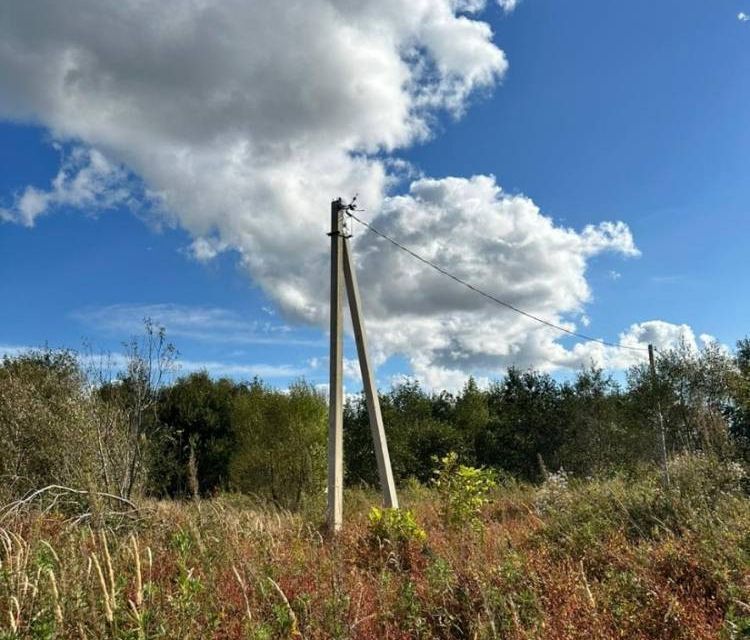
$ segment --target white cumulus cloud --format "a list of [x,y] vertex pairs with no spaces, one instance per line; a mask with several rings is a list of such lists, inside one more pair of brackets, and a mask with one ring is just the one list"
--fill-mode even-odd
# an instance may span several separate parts
[[609,369],[623,369],[633,365],[642,364],[647,358],[647,349],[649,344],[662,351],[676,348],[682,345],[695,352],[707,344],[716,342],[715,337],[702,333],[697,339],[693,329],[688,324],[676,324],[661,320],[651,320],[632,324],[627,330],[620,333],[617,343],[626,348],[617,348],[593,342],[576,345],[557,363],[561,366],[576,368],[593,365]]
[[497,0],[500,7],[505,11],[509,13],[513,11],[517,6],[521,0]]
[[[508,67],[504,52],[493,43],[489,24],[457,10],[450,0],[386,0],[376,3],[356,3],[345,0],[300,0],[281,3],[239,0],[215,3],[166,0],[158,3],[124,0],[110,6],[94,0],[31,0],[0,5],[0,117],[44,124],[57,139],[88,145],[143,179],[151,196],[198,240],[191,250],[197,259],[207,259],[219,248],[237,248],[253,278],[279,301],[285,312],[309,320],[320,320],[320,309],[301,293],[313,268],[322,267],[328,204],[333,195],[360,193],[361,200],[376,209],[393,177],[383,155],[430,136],[430,125],[440,110],[460,116],[473,92],[491,88]],[[27,201],[9,210],[28,223],[53,205],[73,205],[71,200],[56,197],[50,192],[29,191]]]
[[[71,152],[48,190],[28,187],[0,212],[0,217],[30,225],[42,214],[61,206],[94,210],[142,201],[145,193],[156,214],[184,227],[195,239],[187,251],[197,260],[210,260],[222,251],[235,250],[252,278],[271,296],[287,319],[326,326],[328,261],[327,230],[330,198],[358,193],[375,225],[490,293],[572,330],[593,296],[585,276],[589,259],[603,252],[636,257],[639,251],[625,222],[596,222],[576,231],[557,224],[525,196],[506,194],[491,176],[415,180],[405,195],[391,195],[396,182],[412,170],[396,157],[399,150],[429,138],[440,113],[461,118],[474,97],[495,87],[509,65],[480,12],[498,9],[482,0],[382,0],[376,3],[324,0],[189,2],[181,1],[28,0],[0,4],[0,118],[44,125]],[[496,373],[511,363],[552,368],[572,365],[586,355],[560,345],[559,335],[465,290],[358,229],[354,241],[369,328],[378,363],[396,352],[408,357],[416,374],[432,385],[455,382],[469,371]],[[176,322],[186,323],[184,310],[161,309]],[[498,0],[504,11],[513,10],[516,0]],[[144,183],[140,193],[133,187],[132,175]]]
[[54,208],[67,207],[96,211],[104,209],[111,209],[124,205],[135,205],[135,196],[129,183],[128,172],[121,166],[111,162],[98,150],[75,147],[69,155],[64,158],[60,169],[48,190],[42,190],[32,186],[28,186],[16,196],[11,207],[2,211],[2,217],[7,221],[14,221],[27,226],[33,226],[36,218]]
[[[422,179],[412,183],[409,194],[387,198],[372,225],[437,265],[449,268],[459,278],[506,302],[572,330],[576,328],[569,317],[579,316],[593,296],[585,276],[588,259],[605,251],[628,256],[639,254],[630,232],[625,224],[605,222],[578,231],[557,225],[526,196],[505,194],[490,175],[469,178]],[[471,292],[374,235],[361,233],[355,224],[355,250],[359,260],[360,281],[375,347],[387,353],[401,353],[411,359],[415,373],[432,386],[450,384],[468,371],[497,374],[510,364],[551,368],[568,365],[572,354],[559,344],[560,333]]]

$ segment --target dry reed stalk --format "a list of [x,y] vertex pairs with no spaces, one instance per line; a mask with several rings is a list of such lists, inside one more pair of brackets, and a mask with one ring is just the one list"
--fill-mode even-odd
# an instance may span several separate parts
[[140,607],[143,601],[143,591],[142,574],[139,549],[137,540],[135,535],[131,535],[131,541],[133,549],[133,553],[135,562],[136,580],[135,603],[136,606]]
[[143,627],[142,615],[141,614],[136,603],[131,600],[128,600],[128,603],[138,624],[138,640],[146,640],[145,631]]
[[64,621],[59,592],[56,577],[54,571],[50,568],[48,572],[54,604],[54,609],[55,619],[58,626],[62,627]]
[[56,551],[48,541],[44,540],[40,540],[40,543],[45,546],[46,546],[53,556],[57,564],[60,565],[60,559]]
[[110,624],[113,623],[114,618],[111,606],[110,595],[109,595],[106,581],[98,559],[95,553],[91,553],[91,558],[96,569],[102,591],[104,597],[105,617]]
[[275,589],[281,598],[288,612],[291,622],[290,637],[303,637],[298,627],[298,622],[296,614],[291,606],[287,597],[279,585],[271,577],[267,577],[268,580]]
[[591,591],[589,583],[587,579],[582,559],[579,563],[580,575],[581,575],[586,595],[586,597],[590,607],[594,610],[596,610],[596,602]]
[[252,618],[248,595],[247,594],[247,587],[246,582],[241,576],[235,565],[232,565],[232,569],[237,580],[241,588],[246,607],[246,613],[248,622],[252,620]]
[[100,537],[101,537],[108,574],[110,589],[110,598],[111,600],[110,605],[113,611],[117,609],[116,597],[115,580],[111,556],[109,550],[107,537],[105,532],[101,530]]
[[19,549],[23,549],[28,547],[25,540],[21,536],[21,535],[17,533],[12,531],[8,531],[9,535],[14,542],[19,548]]
[[37,570],[36,575],[34,580],[31,584],[31,597],[32,601],[35,600],[38,592],[39,581],[40,581],[42,570],[40,566]]
[[511,595],[508,595],[507,598],[511,612],[514,626],[515,630],[520,632],[522,630],[522,626],[520,620],[517,607]]
[[199,551],[202,555],[206,553],[206,548],[204,543],[199,529],[193,520],[188,521],[188,528],[192,536],[195,541]]
[[[11,539],[8,533],[5,529],[0,529],[0,544],[4,552],[4,556],[6,559],[7,571],[11,574],[13,570],[12,559],[12,544]],[[0,558],[0,568],[3,568],[3,562]]]
[[30,582],[26,570],[28,563],[30,554],[29,547],[21,536],[11,531],[4,529],[0,529],[0,543],[4,551],[5,561],[5,568],[7,573],[19,593],[24,599],[30,586]]
[[29,578],[28,572],[23,574],[23,585],[22,596],[25,601],[28,595],[32,602],[35,600],[38,590],[38,585],[41,574],[41,568],[37,568],[36,574],[33,580]]
[[146,547],[146,552],[148,564],[149,585],[152,581],[153,555],[150,547]]
[[[9,620],[11,629],[15,635],[17,633],[20,625],[20,619],[21,611],[20,604],[16,596],[11,596],[10,600],[9,609]],[[16,612],[14,616],[13,609],[14,604]]]
[[483,607],[488,619],[490,628],[492,632],[492,638],[499,637],[494,619],[494,616],[493,616],[486,598],[482,591]]

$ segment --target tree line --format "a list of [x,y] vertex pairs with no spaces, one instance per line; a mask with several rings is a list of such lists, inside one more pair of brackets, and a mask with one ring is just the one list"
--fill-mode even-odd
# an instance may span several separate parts
[[[171,379],[176,353],[161,328],[147,322],[144,338],[128,342],[125,363],[113,369],[94,359],[65,351],[39,351],[3,358],[0,373],[0,497],[10,498],[49,484],[63,484],[125,496],[142,495],[179,498],[205,496],[225,491],[248,493],[292,510],[324,492],[326,471],[327,397],[303,379],[284,390],[274,389],[257,379],[247,382],[211,378],[205,371]],[[750,339],[742,339],[733,354],[712,343],[697,351],[685,345],[658,355],[654,377],[646,362],[630,368],[621,382],[592,366],[562,381],[540,371],[513,369],[483,389],[471,378],[458,393],[425,391],[416,381],[407,381],[379,393],[395,480],[429,482],[437,461],[454,451],[463,464],[488,467],[522,480],[536,482],[560,468],[579,476],[600,475],[656,463],[659,457],[658,410],[663,420],[667,450],[671,456],[682,451],[703,452],[726,458],[750,461]],[[346,482],[351,485],[377,485],[377,472],[364,397],[349,397],[344,416]]]
[[[550,471],[562,469],[581,477],[628,470],[660,461],[658,411],[662,416],[668,454],[691,452],[748,460],[750,437],[750,340],[742,339],[733,355],[712,343],[696,351],[685,344],[658,355],[654,377],[647,362],[630,368],[622,384],[599,368],[591,367],[578,371],[571,380],[561,381],[543,372],[510,368],[503,377],[481,390],[471,378],[459,393],[427,393],[414,381],[403,383],[380,396],[394,471],[399,482],[412,477],[424,482],[431,478],[435,461],[453,450],[465,464],[490,467],[527,481],[538,482]],[[361,398],[345,405],[345,447],[348,482],[376,483],[377,477],[365,406]]]

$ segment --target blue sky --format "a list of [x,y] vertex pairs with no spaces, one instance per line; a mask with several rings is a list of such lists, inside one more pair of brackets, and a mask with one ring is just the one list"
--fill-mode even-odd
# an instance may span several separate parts
[[[491,4],[470,19],[492,25],[492,43],[504,52],[510,68],[496,71],[493,82],[477,83],[462,100],[459,118],[437,107],[425,119],[431,131],[426,141],[410,135],[388,148],[385,142],[370,158],[407,160],[413,173],[369,199],[385,198],[377,218],[385,225],[397,215],[396,194],[408,192],[411,179],[492,175],[505,193],[526,196],[560,227],[580,231],[605,220],[625,222],[641,255],[636,258],[619,249],[586,253],[582,274],[590,292],[571,307],[541,304],[537,311],[573,323],[588,334],[615,341],[633,325],[652,321],[689,326],[695,336],[706,333],[728,345],[749,333],[750,301],[746,283],[750,222],[750,23],[737,16],[750,11],[750,1],[688,2],[523,0],[511,14]],[[212,373],[245,379],[257,374],[279,387],[302,375],[320,385],[327,380],[327,339],[321,313],[289,301],[282,272],[267,270],[263,252],[286,251],[292,264],[297,244],[277,250],[274,239],[235,241],[235,234],[253,235],[243,227],[223,227],[223,208],[208,223],[183,212],[179,181],[161,177],[162,167],[116,136],[61,115],[12,74],[0,75],[0,208],[12,213],[29,185],[45,193],[74,149],[96,149],[127,172],[126,184],[138,184],[137,191],[174,188],[163,204],[147,197],[60,201],[48,207],[28,226],[11,219],[0,224],[0,349],[9,352],[23,346],[80,346],[85,339],[102,349],[117,351],[146,313],[163,322],[181,354],[184,370],[206,367]],[[414,320],[407,309],[399,319],[387,299],[374,299],[373,342],[379,329],[389,335],[378,355],[380,384],[413,372],[434,385],[456,385],[457,373],[491,377],[513,362],[513,350],[494,360],[473,348],[446,363],[443,344],[428,360],[402,346],[410,337],[397,335],[399,327]],[[565,376],[567,359],[518,339],[518,363],[545,367]],[[324,257],[328,238],[313,226],[301,235]],[[55,28],[11,15],[21,25],[55,41]],[[193,241],[208,237],[217,255],[200,259]],[[325,276],[325,263],[312,258],[289,277],[317,269]],[[300,217],[279,219],[278,235],[289,235]],[[314,201],[320,204],[340,194],[323,188]],[[555,338],[554,343],[572,351],[576,340]],[[125,82],[114,88],[122,100],[132,89]],[[288,205],[271,194],[268,207]],[[356,376],[348,377],[348,389],[357,388]],[[326,208],[318,206],[322,224],[326,224]],[[349,178],[333,185],[357,185]],[[363,254],[369,245],[355,245]],[[368,291],[362,291],[367,312]]]

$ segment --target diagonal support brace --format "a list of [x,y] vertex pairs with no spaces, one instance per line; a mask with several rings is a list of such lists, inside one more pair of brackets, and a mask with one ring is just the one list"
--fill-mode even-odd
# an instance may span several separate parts
[[348,238],[343,239],[343,258],[344,276],[358,354],[360,367],[365,393],[370,425],[376,457],[381,488],[385,506],[389,508],[398,508],[398,501],[379,401],[378,394],[369,358],[365,328],[362,314],[361,301],[356,274],[349,245]]

